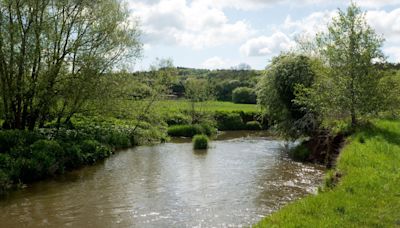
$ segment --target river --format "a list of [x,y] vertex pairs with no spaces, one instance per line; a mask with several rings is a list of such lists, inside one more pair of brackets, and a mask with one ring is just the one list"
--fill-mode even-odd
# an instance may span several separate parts
[[323,167],[316,165],[293,162],[282,149],[283,143],[262,133],[240,132],[222,133],[217,139],[211,142],[211,147],[206,151],[193,151],[191,143],[186,140],[175,140],[169,143],[152,146],[143,146],[121,151],[105,161],[96,165],[73,171],[50,180],[41,181],[14,192],[0,201],[0,227],[40,227],[44,226],[59,227],[63,226],[78,227],[238,227],[251,225],[289,202],[315,192],[323,177]]

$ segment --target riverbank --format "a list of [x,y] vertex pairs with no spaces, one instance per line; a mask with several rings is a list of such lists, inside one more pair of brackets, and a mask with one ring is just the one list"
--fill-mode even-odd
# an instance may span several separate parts
[[[0,195],[6,193],[11,189],[64,173],[68,171],[99,162],[110,156],[115,150],[143,145],[168,141],[168,126],[182,127],[182,125],[189,126],[189,130],[197,134],[204,133],[209,135],[214,134],[215,130],[227,130],[262,129],[261,125],[254,120],[260,115],[256,105],[245,105],[228,102],[203,102],[199,105],[199,115],[209,116],[212,120],[202,125],[200,131],[197,125],[192,125],[191,116],[188,110],[189,106],[188,102],[182,100],[178,101],[159,101],[160,104],[155,107],[157,115],[150,120],[144,119],[140,121],[133,117],[93,116],[86,116],[82,114],[76,114],[68,125],[63,125],[58,128],[54,122],[46,123],[44,127],[33,131],[13,130],[0,130]],[[128,107],[134,109],[134,104]],[[177,136],[182,136],[180,132]]]
[[400,121],[378,120],[369,125],[360,129],[349,139],[347,144],[342,151],[337,162],[336,169],[327,174],[325,185],[318,195],[306,197],[287,206],[256,224],[254,227],[393,227],[400,226],[400,188]]

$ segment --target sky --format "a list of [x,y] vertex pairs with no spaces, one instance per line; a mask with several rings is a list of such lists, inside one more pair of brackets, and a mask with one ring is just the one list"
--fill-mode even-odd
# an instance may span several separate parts
[[[131,20],[138,20],[143,46],[143,56],[135,65],[135,70],[147,70],[152,63],[158,58],[171,58],[175,66],[195,68],[216,69],[227,69],[245,62],[254,69],[264,69],[270,60],[281,52],[293,49],[296,45],[295,38],[301,36],[314,37],[317,32],[323,31],[339,9],[345,10],[351,1],[347,0],[127,0],[127,4],[131,14]],[[376,32],[385,38],[383,50],[389,62],[400,62],[400,0],[354,0],[366,13],[366,20]]]

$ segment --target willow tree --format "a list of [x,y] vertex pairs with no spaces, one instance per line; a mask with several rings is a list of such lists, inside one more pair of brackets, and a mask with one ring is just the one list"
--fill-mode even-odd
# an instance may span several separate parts
[[1,89],[0,93],[3,110],[4,127],[20,129],[34,129],[38,124],[55,116],[68,119],[88,100],[99,95],[96,90],[107,72],[114,70],[121,61],[138,57],[141,46],[138,40],[138,31],[135,23],[130,23],[128,13],[119,0],[62,0],[0,0],[0,83]]
[[329,100],[327,106],[332,107],[324,113],[336,119],[349,117],[352,126],[356,125],[359,116],[370,114],[376,111],[379,101],[379,82],[380,78],[379,73],[374,66],[374,61],[380,61],[384,59],[381,49],[383,40],[366,22],[365,15],[353,2],[345,11],[339,10],[337,15],[328,27],[328,31],[317,36],[317,42],[323,62],[326,62],[329,69],[327,80],[323,82],[322,88],[329,90]]

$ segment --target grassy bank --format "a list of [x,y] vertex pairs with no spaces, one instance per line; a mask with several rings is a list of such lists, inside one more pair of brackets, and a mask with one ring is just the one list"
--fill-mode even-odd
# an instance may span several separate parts
[[258,223],[255,227],[393,227],[400,226],[400,121],[379,120],[367,127],[360,129],[352,136],[340,155],[335,172],[328,173],[325,189],[316,196],[310,196],[289,205]]

